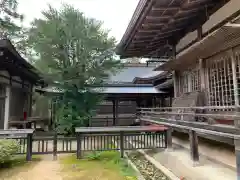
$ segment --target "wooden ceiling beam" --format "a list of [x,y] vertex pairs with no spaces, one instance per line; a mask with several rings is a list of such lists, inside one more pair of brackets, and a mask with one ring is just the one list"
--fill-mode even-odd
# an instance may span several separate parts
[[172,17],[168,15],[164,15],[162,16],[148,16],[147,15],[146,20],[154,20],[158,21],[164,19],[168,19]]
[[145,24],[142,24],[142,27],[146,28],[155,27],[161,27],[165,24],[163,23],[149,23]]
[[163,11],[167,10],[174,11],[179,10],[179,7],[169,7],[165,6],[167,7],[154,7],[153,6],[152,11]]
[[141,29],[137,31],[139,32],[137,33],[156,33],[160,31],[160,29]]
[[[176,14],[170,19],[169,20],[167,24],[166,22],[165,29],[167,29],[167,27],[168,27],[170,23],[172,23],[173,20],[178,16],[181,11],[181,9],[186,8],[191,1],[187,0],[185,0],[181,6]],[[152,42],[156,40],[161,34],[161,33],[157,34],[156,35],[153,39]],[[171,1],[172,4],[174,1]],[[151,45],[151,44],[152,43],[148,44]],[[146,48],[148,48],[147,46]]]
[[137,35],[136,34],[135,39],[142,39],[146,38],[147,39],[155,37],[155,34],[150,34],[152,35],[148,34],[150,35]]

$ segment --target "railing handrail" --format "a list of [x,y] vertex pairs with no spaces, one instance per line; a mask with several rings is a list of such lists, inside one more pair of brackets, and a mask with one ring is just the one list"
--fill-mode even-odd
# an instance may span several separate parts
[[141,113],[149,114],[158,115],[175,115],[182,116],[186,115],[190,116],[189,115],[197,117],[209,117],[214,118],[212,117],[217,118],[217,117],[224,118],[240,118],[240,113],[233,112],[237,114],[217,114],[203,113],[205,114],[201,113],[191,113],[175,112],[162,112],[146,111],[141,111]]
[[200,109],[198,110],[213,109],[233,109],[240,108],[240,106],[196,106],[192,107],[161,107],[147,108],[141,107],[136,109],[141,110],[155,110],[170,109],[191,109],[196,110]]
[[206,129],[198,128],[187,126],[175,124],[164,122],[158,122],[155,120],[145,119],[144,121],[152,122],[153,123],[165,125],[173,127],[181,128],[183,129],[190,130],[202,133],[210,134],[211,135],[215,135],[219,136],[232,138],[239,139],[240,139],[240,135],[236,134],[227,133],[223,132],[214,131]]
[[35,129],[20,129],[16,130],[14,129],[11,129],[7,130],[0,130],[0,135],[22,135],[33,134],[34,130]]
[[112,127],[108,126],[110,127],[81,127],[75,128],[75,132],[78,133],[93,133],[110,132],[133,132],[140,131],[138,132],[144,131],[148,131],[152,129],[148,126],[110,126]]

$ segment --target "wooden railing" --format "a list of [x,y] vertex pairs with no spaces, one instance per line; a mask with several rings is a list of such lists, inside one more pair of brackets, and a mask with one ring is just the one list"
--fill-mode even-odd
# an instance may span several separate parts
[[[171,129],[176,128],[184,130],[189,133],[190,153],[193,162],[199,162],[198,139],[198,135],[203,134],[207,136],[212,135],[216,137],[220,137],[229,138],[234,141],[235,151],[237,163],[237,172],[240,172],[240,119],[239,107],[235,106],[231,106],[229,107],[178,107],[156,108],[140,108],[140,120],[143,122],[165,125],[169,127],[167,133],[168,149],[172,144],[172,133]],[[219,118],[224,118],[229,118],[235,122],[233,126],[219,124],[209,123],[208,119]],[[199,118],[204,118],[207,120],[202,122],[198,122]],[[219,110],[217,109],[225,111],[221,112],[215,110]]]
[[17,154],[26,154],[26,160],[29,161],[32,159],[32,144],[33,138],[32,140],[34,130],[30,129],[21,129],[19,130],[0,130],[0,139],[13,139],[17,141],[19,143],[20,147],[19,152],[18,150]]
[[[50,136],[45,137],[41,136],[36,137],[34,130],[30,129],[12,130],[0,130],[0,139],[10,139],[14,140],[19,143],[20,149],[16,154],[26,155],[26,160],[29,161],[32,159],[32,155],[39,154],[52,154],[55,159],[59,153],[77,153],[78,157],[85,151],[98,151],[115,150],[119,150],[123,153],[124,150],[131,150],[135,148],[131,146],[126,142],[130,141],[139,142],[137,148],[140,149],[165,148],[167,147],[166,135],[168,130],[161,127],[157,127],[153,128],[145,126],[120,126],[118,127],[101,127],[79,128],[78,127],[76,131],[78,135],[71,137],[58,136],[56,133]],[[114,145],[115,143],[119,144],[119,148]],[[153,131],[154,133],[150,133]]]
[[[100,151],[111,150],[120,150],[121,156],[122,158],[125,150],[143,149],[162,148],[167,148],[167,130],[160,127],[158,129],[154,129],[155,133],[157,130],[157,133],[150,134],[146,134],[143,132],[150,132],[154,130],[147,126],[133,126],[135,127],[129,126],[113,126],[111,127],[100,127],[76,128],[77,138],[77,158],[81,158],[84,151],[97,151],[102,150]],[[135,141],[139,142],[138,146],[132,147],[128,142],[130,141]],[[114,145],[115,143],[119,144],[119,148]]]
[[[154,108],[140,108],[140,119],[147,122],[161,124],[173,127],[180,128],[188,130],[193,130],[199,132],[206,133],[214,135],[227,137],[234,138],[240,138],[240,128],[236,125],[240,120],[240,114],[238,111],[238,107],[234,106],[229,107],[176,107]],[[232,125],[226,125],[220,124],[215,122],[214,119],[220,119],[218,118],[231,120],[235,123]],[[217,112],[208,111],[213,109],[215,110],[217,109],[226,110],[230,111]],[[211,123],[209,119],[213,121]]]

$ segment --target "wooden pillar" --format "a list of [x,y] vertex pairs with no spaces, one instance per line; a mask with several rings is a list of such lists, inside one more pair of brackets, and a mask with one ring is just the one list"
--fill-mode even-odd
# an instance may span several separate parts
[[174,97],[175,99],[178,95],[178,85],[176,84],[178,84],[177,80],[178,80],[177,76],[177,72],[175,70],[174,72],[173,70],[172,75],[174,86]]
[[119,118],[118,120],[119,110],[119,102],[117,99],[115,105],[116,106],[115,109],[115,122],[114,126],[117,126],[115,125],[119,124]]
[[197,32],[198,38],[197,38],[199,42],[201,40],[203,36],[202,27],[201,25],[199,28],[198,26]]
[[53,140],[53,160],[57,160],[57,132],[55,127],[55,130]]
[[28,117],[31,117],[32,115],[32,100],[33,92],[33,88],[31,84],[29,95],[27,96],[29,96],[28,101],[29,101],[28,104]]
[[4,114],[4,130],[7,130],[9,127],[9,121],[10,105],[11,91],[10,86],[6,86],[6,91],[5,89],[6,93],[5,103]]
[[199,67],[200,81],[200,87],[201,91],[205,91],[206,89],[205,76],[205,72],[204,68],[203,61],[202,59],[199,59]]
[[153,107],[156,108],[156,97],[154,95],[153,100]]
[[167,145],[167,150],[172,150],[172,134],[173,128],[169,126],[166,132],[166,136],[164,137],[166,138],[165,141]]
[[112,100],[113,108],[112,112],[113,110],[113,126],[117,125],[116,124],[116,100],[114,100],[116,99]]
[[27,134],[27,148],[26,157],[26,161],[31,161],[32,159],[32,143],[33,139],[32,138],[33,134]]
[[[238,90],[237,76],[236,72],[237,68],[236,65],[236,60],[234,56],[234,55],[232,48],[229,52],[231,57],[232,70],[233,74],[233,83],[234,91],[235,107],[236,105],[235,112],[239,117],[240,115],[239,103]],[[236,162],[237,176],[237,180],[240,180],[240,139],[234,139],[235,148]],[[238,117],[237,116],[235,120],[234,118],[234,123],[235,127],[239,129],[240,131],[240,118]]]
[[197,133],[195,131],[191,130],[189,130],[189,134],[190,148],[191,158],[195,166],[199,161],[199,157],[198,144],[198,140]]
[[81,139],[81,133],[77,133],[77,159],[81,159],[82,157],[82,149],[81,142],[82,144]]
[[234,93],[235,105],[238,106],[239,106],[238,87],[237,77],[236,70],[237,70],[236,65],[236,60],[234,56],[234,54],[232,50],[229,51],[231,58],[232,69],[233,77],[233,81]]
[[124,156],[124,133],[122,130],[120,133],[120,155],[122,159]]
[[136,100],[136,106],[137,104],[136,111],[136,115],[139,116],[140,108],[139,110],[140,106],[140,99],[138,97]]

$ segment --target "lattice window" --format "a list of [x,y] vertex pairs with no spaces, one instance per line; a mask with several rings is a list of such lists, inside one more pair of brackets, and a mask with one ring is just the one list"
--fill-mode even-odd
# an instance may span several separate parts
[[200,78],[199,69],[197,68],[195,69],[186,71],[181,73],[179,77],[179,95],[183,94],[184,93],[198,91],[200,90]]
[[184,93],[188,92],[188,72],[183,72],[179,77],[179,93],[180,95]]
[[240,49],[239,49],[234,52],[235,54],[236,66],[236,70],[237,84],[238,92],[237,90],[238,94],[238,99],[240,102]]
[[209,83],[208,100],[210,106],[231,106],[235,104],[234,97],[233,76],[231,60],[230,56],[226,54],[221,54],[219,55],[207,60],[207,62],[208,77]]
[[192,70],[194,71],[189,71],[190,79],[191,83],[191,87],[189,88],[191,88],[191,92],[198,91],[200,90],[200,75],[198,67],[197,69]]

